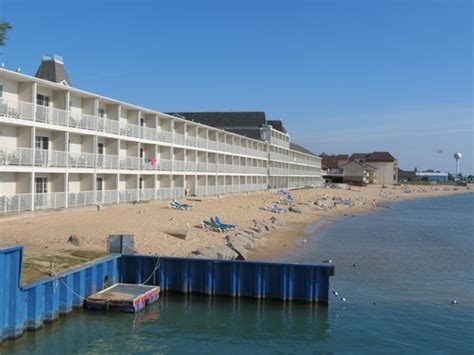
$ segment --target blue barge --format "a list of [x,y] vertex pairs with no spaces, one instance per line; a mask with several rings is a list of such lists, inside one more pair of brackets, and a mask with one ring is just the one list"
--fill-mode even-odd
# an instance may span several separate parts
[[35,330],[41,328],[44,323],[51,322],[77,308],[84,307],[84,299],[93,294],[117,283],[154,285],[160,287],[160,292],[177,292],[186,294],[197,293],[212,296],[245,297],[260,299],[275,299],[283,301],[298,301],[328,303],[329,289],[329,278],[334,275],[334,265],[313,265],[251,261],[234,261],[121,254],[114,254],[79,267],[59,273],[53,277],[48,277],[22,286],[23,246],[13,246],[0,249],[0,342],[20,337],[25,330]]

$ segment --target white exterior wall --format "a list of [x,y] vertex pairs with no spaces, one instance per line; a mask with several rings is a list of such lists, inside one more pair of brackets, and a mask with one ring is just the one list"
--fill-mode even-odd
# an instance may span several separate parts
[[3,92],[1,99],[8,101],[14,101],[18,99],[18,82],[13,81],[11,80],[0,78],[0,83],[3,87]]
[[378,170],[376,172],[377,178],[377,182],[381,184],[383,183],[388,184],[392,184],[396,182],[396,179],[394,179],[394,175],[396,167],[396,166],[397,165],[392,162],[371,162],[367,164],[369,164]]
[[[64,193],[94,192],[96,175],[103,178],[103,190],[137,190],[139,178],[143,178],[143,187],[147,189],[164,189],[189,187],[193,192],[206,194],[253,191],[266,189],[269,181],[267,166],[276,167],[281,171],[273,179],[280,187],[297,187],[316,183],[320,177],[320,161],[311,156],[292,152],[279,145],[277,149],[283,155],[291,155],[301,160],[289,164],[288,158],[278,161],[268,161],[268,143],[258,141],[156,112],[53,83],[0,69],[0,83],[9,82],[3,88],[13,102],[36,102],[35,93],[50,96],[49,120],[37,122],[32,114],[28,117],[21,115],[16,105],[12,105],[13,116],[0,113],[0,146],[17,147],[31,147],[31,155],[34,149],[34,134],[49,137],[50,144],[47,163],[36,164],[34,159],[24,159],[22,164],[3,161],[0,153],[0,195],[30,192],[30,186],[34,185],[33,177],[48,177],[47,193]],[[98,160],[95,155],[97,141],[104,144],[104,154],[125,157],[139,157],[139,149],[143,148],[146,157],[158,156],[158,167],[144,166],[142,159],[132,170],[125,159],[125,165],[95,165]],[[97,131],[99,125],[95,123],[98,107],[105,109],[107,120],[102,120],[103,127],[119,119],[129,125],[138,125],[141,117],[145,118],[145,126],[152,129],[145,136],[126,136],[127,131]],[[154,127],[157,133],[163,130],[201,138],[196,140],[174,142],[171,135],[153,138]],[[200,162],[184,172],[182,162],[179,170],[168,161]],[[56,199],[46,206],[65,207],[62,199]],[[86,125],[79,125],[84,117],[93,122]],[[74,114],[74,122],[70,120],[65,108]],[[167,166],[166,171],[159,168],[162,160]],[[19,83],[13,79],[17,77],[27,81]],[[60,154],[61,159],[53,158],[54,154]],[[50,165],[60,160],[62,165]],[[171,193],[183,194],[182,189]],[[82,199],[71,199],[75,204]],[[209,186],[223,189],[208,189]],[[258,153],[249,149],[259,149]],[[138,127],[132,127],[135,133]],[[70,128],[68,122],[74,123]]]

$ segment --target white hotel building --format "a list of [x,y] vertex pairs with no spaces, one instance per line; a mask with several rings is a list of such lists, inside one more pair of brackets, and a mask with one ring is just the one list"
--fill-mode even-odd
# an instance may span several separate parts
[[[184,114],[166,114],[88,92],[71,87],[60,56],[44,57],[36,77],[0,68],[0,214],[4,213],[172,198],[188,194],[200,196],[281,188],[290,188],[318,185],[322,182],[320,158],[298,146],[290,145],[289,135],[282,129],[276,129],[265,120],[263,113],[208,113],[226,120],[232,114],[233,129],[219,128],[222,124],[206,125],[190,119]],[[248,119],[251,115],[263,116],[262,124],[256,129]],[[252,134],[231,132],[246,129]],[[239,123],[240,118],[247,126]]]

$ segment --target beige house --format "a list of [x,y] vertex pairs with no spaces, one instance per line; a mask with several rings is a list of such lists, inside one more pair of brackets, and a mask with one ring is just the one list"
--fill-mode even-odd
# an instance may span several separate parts
[[343,164],[341,167],[343,171],[343,183],[351,183],[355,184],[366,185],[370,183],[377,183],[377,169],[369,164],[360,161],[354,160]]
[[374,152],[370,153],[355,153],[350,156],[349,161],[356,161],[364,163],[375,169],[375,174],[376,178],[374,183],[385,184],[393,184],[397,182],[398,178],[398,161],[388,152]]

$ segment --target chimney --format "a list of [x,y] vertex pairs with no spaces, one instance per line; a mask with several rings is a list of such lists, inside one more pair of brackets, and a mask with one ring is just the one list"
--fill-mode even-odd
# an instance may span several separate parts
[[43,56],[42,61],[35,75],[35,77],[47,80],[52,82],[61,83],[68,86],[71,86],[71,81],[70,83],[69,77],[65,69],[62,57],[57,55],[50,56]]

